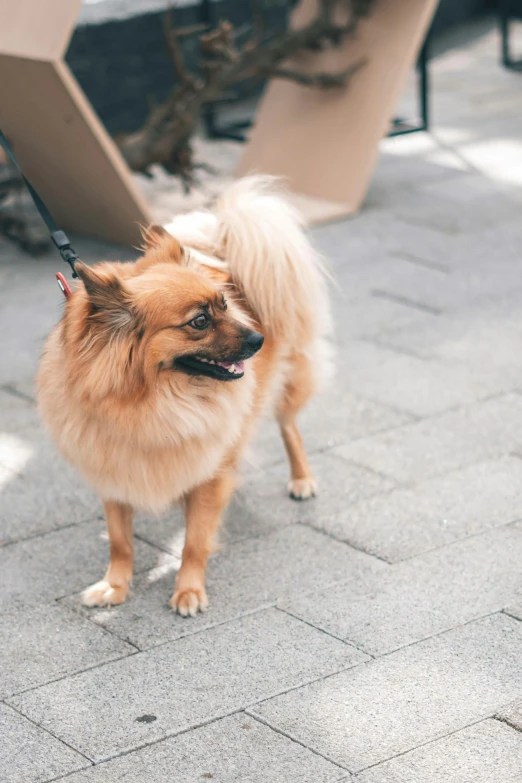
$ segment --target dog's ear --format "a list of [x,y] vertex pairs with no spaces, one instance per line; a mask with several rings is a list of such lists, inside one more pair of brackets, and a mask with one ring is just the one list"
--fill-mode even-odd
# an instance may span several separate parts
[[171,236],[162,225],[155,224],[151,224],[148,226],[141,228],[142,238],[146,249],[157,246],[167,237]]
[[184,260],[184,254],[183,249],[177,239],[173,236],[162,226],[156,224],[152,224],[147,227],[143,227],[141,230],[143,242],[143,249],[147,254],[147,251],[155,250],[158,257],[154,259],[155,263],[162,262],[171,262],[183,264]]
[[78,261],[75,265],[75,271],[84,284],[91,308],[91,314],[97,322],[113,329],[121,329],[129,326],[134,319],[130,295],[121,280],[115,274],[101,274]]

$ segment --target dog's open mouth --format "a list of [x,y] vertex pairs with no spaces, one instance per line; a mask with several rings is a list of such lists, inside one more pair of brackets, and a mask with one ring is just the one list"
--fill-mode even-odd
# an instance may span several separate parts
[[195,356],[184,356],[175,360],[175,364],[178,368],[191,375],[202,375],[219,380],[228,381],[242,378],[244,374],[244,361],[228,362],[217,361]]

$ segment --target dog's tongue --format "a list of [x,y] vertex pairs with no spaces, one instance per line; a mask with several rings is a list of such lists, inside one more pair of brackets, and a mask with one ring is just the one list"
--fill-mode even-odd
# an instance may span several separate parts
[[243,360],[235,363],[217,362],[218,365],[231,372],[231,368],[234,367],[234,372],[238,373],[242,373],[244,370],[244,364]]

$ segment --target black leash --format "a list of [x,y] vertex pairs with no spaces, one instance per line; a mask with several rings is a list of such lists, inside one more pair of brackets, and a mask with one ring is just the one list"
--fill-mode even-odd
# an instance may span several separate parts
[[73,279],[78,277],[75,270],[75,262],[78,258],[78,256],[72,247],[68,238],[64,231],[59,230],[51,214],[43,201],[27,178],[25,177],[19,164],[4,134],[0,128],[0,145],[21,176],[43,221],[46,225],[54,244],[60,253],[63,260],[71,266]]

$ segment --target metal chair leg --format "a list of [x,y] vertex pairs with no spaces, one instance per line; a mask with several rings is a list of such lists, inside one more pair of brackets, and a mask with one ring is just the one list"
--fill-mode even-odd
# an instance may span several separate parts
[[392,121],[392,129],[387,136],[392,137],[428,130],[430,117],[429,114],[429,70],[428,66],[429,54],[429,34],[428,34],[421,49],[417,63],[418,83],[418,95],[420,122],[413,122],[405,120],[401,118],[397,118]]
[[512,5],[511,0],[499,0],[499,17],[498,17],[501,40],[501,60],[504,67],[509,70],[522,71],[522,59],[514,59],[511,54],[509,41]]

